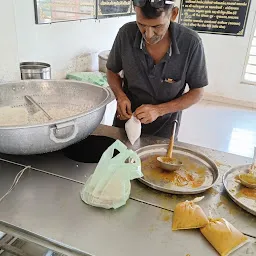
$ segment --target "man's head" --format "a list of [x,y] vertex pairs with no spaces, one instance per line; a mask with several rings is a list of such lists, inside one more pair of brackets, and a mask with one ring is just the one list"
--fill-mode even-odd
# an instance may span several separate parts
[[145,40],[149,44],[155,44],[159,42],[163,39],[167,32],[171,21],[175,20],[178,14],[178,8],[174,7],[174,4],[170,1],[166,0],[162,0],[155,2],[151,2],[151,0],[133,0],[136,14],[136,18],[138,26]]

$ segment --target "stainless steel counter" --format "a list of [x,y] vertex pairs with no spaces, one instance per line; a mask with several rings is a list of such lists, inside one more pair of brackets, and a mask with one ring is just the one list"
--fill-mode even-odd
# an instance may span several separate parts
[[[31,165],[34,169],[27,171],[17,186],[0,204],[0,230],[11,230],[20,236],[35,237],[37,242],[43,245],[47,242],[58,247],[66,254],[103,255],[166,255],[172,253],[172,255],[217,255],[198,230],[171,232],[171,226],[172,210],[177,202],[189,198],[184,196],[167,195],[153,190],[136,181],[132,182],[132,189],[131,198],[124,207],[116,210],[104,210],[88,206],[81,201],[79,194],[82,184],[95,169],[96,164],[90,164],[78,163],[63,156],[61,152],[44,155],[24,157],[0,155],[2,159],[13,161],[21,165],[0,161],[0,197],[7,191],[17,173],[26,165]],[[201,205],[208,214],[224,217],[246,234],[256,238],[256,218],[242,210],[233,203],[223,191],[220,179],[215,188],[206,193]],[[179,145],[195,149],[207,155],[217,162],[222,175],[231,165],[248,163],[251,159],[180,143]],[[119,139],[130,146],[123,131],[112,127],[101,126],[95,131],[95,135],[104,135]],[[132,148],[135,149],[145,145],[168,142],[161,139],[149,137],[144,137]],[[256,255],[256,248],[255,239],[251,243],[241,249],[233,255]]]
[[[16,166],[15,165],[10,168],[10,165],[7,163],[0,161],[0,198],[2,198],[8,190],[12,184],[15,177],[21,169],[23,169],[22,167]],[[7,175],[6,171],[4,170],[8,170],[8,173]]]
[[[3,221],[37,235],[37,236],[51,240],[60,245],[66,245],[71,249],[84,252],[93,255],[159,255],[157,254],[166,255],[171,252],[175,255],[201,255],[216,255],[215,251],[210,247],[208,243],[200,234],[198,230],[171,232],[171,221],[172,213],[168,211],[132,200],[128,201],[127,205],[117,210],[105,210],[91,207],[83,203],[79,196],[79,191],[83,188],[81,184],[56,177],[46,174],[34,171],[28,171],[21,182],[17,186],[15,190],[0,204],[0,219]],[[250,244],[251,250],[256,250],[256,244]],[[242,248],[241,253],[246,253],[247,248]]]

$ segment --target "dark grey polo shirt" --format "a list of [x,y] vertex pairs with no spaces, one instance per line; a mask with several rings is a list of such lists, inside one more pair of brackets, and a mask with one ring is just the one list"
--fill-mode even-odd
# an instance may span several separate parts
[[[122,69],[124,73],[124,84],[123,88],[128,97],[131,101],[133,111],[142,104],[159,104],[167,102],[180,97],[184,92],[186,84],[192,89],[205,87],[208,83],[204,51],[201,39],[197,33],[177,23],[170,23],[171,44],[170,49],[159,63],[155,65],[153,59],[148,53],[144,45],[141,34],[137,26],[136,22],[131,22],[123,26],[119,31],[114,43],[107,62],[107,68],[115,73],[119,73]],[[142,126],[142,132],[158,136],[169,137],[171,129],[170,126],[175,115],[169,114],[159,118],[154,122],[150,124]],[[123,126],[122,122],[116,122],[117,126]],[[180,120],[181,113],[178,114]]]

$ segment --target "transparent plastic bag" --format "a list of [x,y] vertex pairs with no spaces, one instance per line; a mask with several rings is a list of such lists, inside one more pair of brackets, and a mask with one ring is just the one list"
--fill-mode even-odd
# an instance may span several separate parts
[[[141,171],[141,162],[139,156],[133,151],[128,149],[124,144],[117,140],[117,141],[110,146],[103,154],[96,168],[94,173],[89,177],[80,193],[82,200],[86,203],[90,205],[104,208],[108,209],[113,208],[115,209],[125,205],[129,197],[131,188],[130,180],[142,177],[143,175]],[[116,150],[120,153],[114,157],[114,152]]]
[[141,123],[133,114],[132,116],[125,124],[125,130],[128,138],[131,144],[134,145],[134,144],[141,135]]

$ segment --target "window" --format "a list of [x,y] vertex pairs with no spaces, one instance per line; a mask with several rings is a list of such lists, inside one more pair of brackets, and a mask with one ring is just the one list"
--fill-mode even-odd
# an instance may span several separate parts
[[245,82],[249,83],[256,84],[256,30],[254,26],[254,33],[251,38],[250,44],[247,56],[246,65],[244,73],[244,78]]

